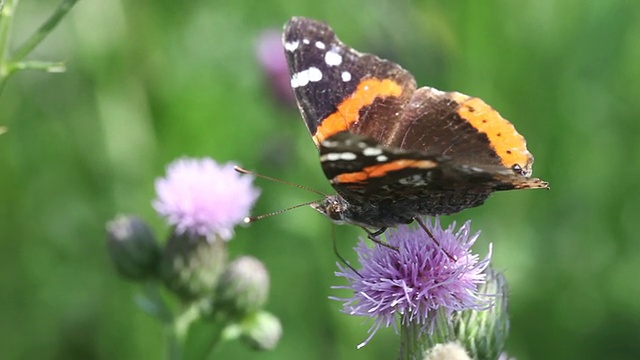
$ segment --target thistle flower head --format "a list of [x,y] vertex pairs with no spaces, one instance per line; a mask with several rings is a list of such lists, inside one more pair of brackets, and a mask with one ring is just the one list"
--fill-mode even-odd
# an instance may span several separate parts
[[153,203],[154,209],[172,225],[176,227],[176,233],[181,234],[186,232],[191,234],[203,236],[211,236],[216,235],[228,241],[233,235],[233,227],[242,222],[259,196],[259,190],[252,186],[253,177],[238,174],[231,163],[221,165],[209,158],[196,159],[190,158],[181,158],[168,165],[166,176],[156,180],[155,185],[157,196]]
[[343,302],[343,311],[347,314],[369,318],[374,322],[369,330],[370,335],[359,347],[364,346],[381,326],[396,326],[396,320],[400,314],[402,321],[417,324],[424,331],[432,331],[434,323],[436,310],[443,309],[448,319],[453,312],[469,309],[483,310],[491,306],[491,299],[478,292],[478,285],[485,281],[484,269],[489,265],[490,251],[486,258],[481,261],[478,255],[471,252],[470,248],[479,236],[479,232],[471,235],[470,222],[466,223],[456,231],[455,222],[445,229],[440,226],[439,218],[432,222],[427,220],[426,224],[437,243],[421,228],[403,226],[387,231],[386,236],[387,242],[398,250],[379,245],[370,248],[363,238],[356,249],[361,267],[356,273],[338,263],[340,271],[335,274],[346,279],[350,285],[334,287],[350,289],[354,292],[352,298],[336,299]]

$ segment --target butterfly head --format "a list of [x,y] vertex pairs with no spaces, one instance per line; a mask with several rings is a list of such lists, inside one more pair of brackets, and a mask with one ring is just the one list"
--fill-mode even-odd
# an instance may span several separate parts
[[311,203],[310,206],[314,209],[331,219],[334,223],[339,224],[343,224],[346,222],[345,215],[345,211],[348,205],[342,198],[342,197],[336,194],[337,195],[328,195],[323,199],[317,202]]

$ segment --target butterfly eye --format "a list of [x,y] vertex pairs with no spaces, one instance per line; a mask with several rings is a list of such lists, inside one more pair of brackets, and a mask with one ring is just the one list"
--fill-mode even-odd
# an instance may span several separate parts
[[335,221],[339,221],[342,220],[341,210],[338,204],[337,203],[333,203],[327,207],[326,212],[327,216],[331,219]]
[[521,175],[525,175],[524,174],[522,167],[519,164],[515,164],[512,166],[512,170],[516,173]]

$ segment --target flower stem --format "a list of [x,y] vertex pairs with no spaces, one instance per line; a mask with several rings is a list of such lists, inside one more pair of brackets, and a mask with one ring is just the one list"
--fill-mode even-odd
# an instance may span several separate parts
[[12,18],[17,1],[18,0],[0,0],[0,90],[2,89],[6,78],[8,76],[7,59],[7,46],[10,33]]
[[444,309],[440,308],[431,315],[436,317],[431,331],[426,331],[423,325],[412,321],[406,320],[406,314],[402,317],[400,328],[400,350],[398,360],[422,360],[431,349],[438,344],[445,344],[455,339],[454,332],[451,322]]
[[194,321],[200,318],[200,312],[199,308],[195,305],[191,305],[178,317],[175,319],[174,324],[175,333],[179,339],[184,340],[186,337],[190,327]]
[[58,7],[54,13],[41,25],[39,29],[30,36],[15,52],[12,57],[13,62],[17,62],[21,60],[33,50],[57,25],[75,4],[79,0],[64,0]]
[[66,70],[65,63],[61,62],[34,61],[33,61],[24,61],[20,62],[10,62],[6,64],[7,75],[19,70],[37,70],[54,73],[64,72]]
[[225,329],[229,324],[228,319],[224,316],[214,316],[213,318],[196,321],[191,323],[183,343],[183,354],[185,360],[202,360],[207,359],[216,346],[221,340]]
[[0,55],[4,60],[6,51],[6,46],[8,42],[9,34],[11,25],[11,21],[17,0],[0,0]]
[[167,334],[167,347],[166,360],[181,360],[182,358],[181,342],[179,340],[173,328],[171,328]]
[[10,57],[8,54],[8,46],[11,29],[12,20],[17,6],[18,0],[0,0],[0,92],[2,92],[8,78],[14,71],[24,69],[33,69],[44,70],[54,72],[60,71],[64,67],[59,63],[33,62],[22,63],[21,61],[53,30],[75,4],[79,0],[64,0],[50,17],[21,45],[16,50]]
[[192,305],[187,308],[183,313],[178,316],[173,318],[171,324],[168,324],[167,341],[167,351],[166,356],[167,360],[181,360],[185,358],[185,345],[188,333],[193,322],[199,318],[200,313],[196,306]]
[[420,330],[418,325],[412,322],[405,322],[403,321],[401,325],[400,338],[400,350],[398,358],[400,360],[414,360],[421,359],[424,352],[421,348],[419,338],[420,334]]
[[159,284],[155,281],[148,281],[143,284],[142,290],[142,294],[136,297],[135,302],[142,311],[160,320],[165,327],[167,348],[166,355],[166,360],[181,360],[183,351],[182,349],[183,341],[180,337],[177,324],[179,323],[184,327],[183,320],[179,320],[183,317],[176,317],[171,310],[163,298],[160,291]]

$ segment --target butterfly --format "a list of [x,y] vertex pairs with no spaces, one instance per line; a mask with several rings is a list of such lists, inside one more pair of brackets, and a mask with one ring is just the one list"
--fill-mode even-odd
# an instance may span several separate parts
[[317,148],[323,172],[337,193],[310,205],[336,223],[347,223],[361,226],[374,238],[388,228],[418,220],[420,216],[449,214],[480,205],[495,191],[515,189],[548,188],[548,183],[532,176],[533,155],[527,150],[525,138],[516,131],[515,127],[481,99],[456,92],[444,92],[431,87],[418,88],[413,75],[399,65],[371,54],[361,53],[342,43],[327,24],[308,18],[294,17],[284,26],[283,43],[290,74],[290,82],[301,114]]

